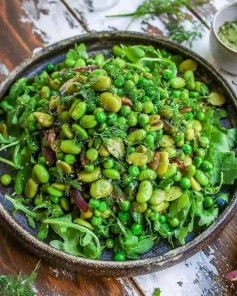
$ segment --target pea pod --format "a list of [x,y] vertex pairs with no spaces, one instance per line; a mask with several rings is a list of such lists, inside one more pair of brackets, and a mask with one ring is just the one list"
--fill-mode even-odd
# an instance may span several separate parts
[[101,198],[106,197],[111,194],[112,190],[113,192],[113,187],[110,181],[104,179],[100,179],[92,184],[90,190],[90,195],[94,198]]
[[44,166],[40,164],[36,164],[33,168],[32,173],[34,177],[35,175],[36,180],[40,183],[47,183],[49,180],[49,174],[45,166]]
[[150,181],[145,180],[140,183],[138,191],[136,198],[137,202],[140,203],[144,203],[148,201],[151,198],[153,189],[152,184]]
[[144,169],[146,170],[142,170],[139,175],[138,177],[139,181],[150,180],[148,181],[153,181],[157,178],[157,174],[154,170],[150,169]]
[[75,133],[77,137],[81,140],[86,140],[88,139],[88,135],[85,129],[81,127],[81,126],[77,124],[73,124],[72,127],[72,129]]
[[34,198],[38,191],[38,184],[31,178],[29,178],[25,186],[24,190],[24,194],[27,198],[31,199]]
[[101,171],[100,167],[96,167],[93,172],[89,173],[84,170],[79,173],[78,175],[78,179],[83,182],[86,183],[90,183],[95,181],[99,179],[101,175]]
[[134,145],[135,145],[140,142],[144,139],[146,135],[146,131],[143,129],[139,129],[137,130],[136,130],[129,134],[126,140],[126,143],[131,146]]
[[106,177],[110,179],[120,179],[120,174],[118,170],[114,169],[106,169],[102,171],[102,174]]
[[70,154],[71,154],[75,155],[80,153],[81,151],[81,147],[73,140],[65,140],[61,142],[60,146],[60,150],[65,153]]

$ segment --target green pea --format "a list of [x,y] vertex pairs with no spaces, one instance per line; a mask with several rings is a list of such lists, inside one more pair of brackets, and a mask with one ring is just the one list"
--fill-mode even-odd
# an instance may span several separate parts
[[90,128],[94,128],[97,124],[97,123],[96,119],[94,115],[84,115],[80,120],[80,125],[84,128],[88,129]]
[[112,169],[106,169],[102,171],[102,174],[106,177],[110,179],[120,179],[120,174],[118,170],[114,169],[110,168]]
[[76,62],[76,61],[72,59],[68,59],[68,57],[65,61],[65,66],[69,68],[71,68],[75,66]]
[[176,171],[178,172],[174,175],[174,180],[175,182],[179,182],[180,181],[182,177],[182,173],[180,171]]
[[206,172],[211,172],[213,169],[213,165],[210,161],[204,160],[201,165],[201,168]]
[[114,94],[112,94],[108,92],[105,92],[100,95],[100,103],[103,108],[107,111],[111,112],[116,113],[121,109],[122,105],[121,98],[118,96]]
[[94,170],[94,165],[92,164],[86,164],[85,169],[86,172],[89,173],[93,172]]
[[43,203],[44,199],[42,195],[41,194],[37,194],[39,195],[36,195],[34,202],[35,206],[37,206]]
[[180,222],[178,218],[175,217],[170,220],[169,221],[170,226],[173,228],[177,228],[180,224]]
[[10,175],[6,174],[5,174],[1,176],[1,181],[2,185],[7,186],[11,183],[12,179],[12,177]]
[[137,125],[137,120],[138,122],[137,117],[137,113],[133,112],[131,112],[128,117],[127,120],[127,122],[128,126],[133,127]]
[[145,127],[149,122],[150,119],[148,115],[146,114],[140,114],[138,117],[138,122],[141,127]]
[[153,189],[152,187],[152,183],[149,181],[145,180],[140,183],[138,191],[136,198],[137,202],[140,203],[145,203],[151,198]]
[[60,149],[62,152],[75,155],[80,153],[81,151],[81,147],[73,140],[66,140],[62,141],[60,145]]
[[106,197],[111,194],[112,190],[113,192],[113,187],[110,181],[104,179],[100,179],[92,184],[90,190],[90,195],[94,198],[101,198]]
[[129,134],[126,140],[127,144],[131,146],[134,145],[135,145],[140,142],[144,139],[146,135],[146,131],[143,129],[139,129],[137,130],[136,130]]
[[199,142],[201,147],[205,148],[209,146],[209,139],[206,137],[203,136],[199,138]]
[[142,102],[138,102],[134,104],[133,109],[135,112],[142,112],[143,107],[143,103]]
[[142,225],[137,223],[134,223],[133,225],[132,223],[131,230],[133,234],[133,235],[137,235],[141,234],[142,230]]
[[119,207],[121,211],[126,212],[130,210],[131,206],[131,204],[129,200],[124,200],[120,202]]
[[205,113],[201,111],[198,111],[196,115],[197,119],[200,121],[204,120],[205,116]]
[[111,81],[110,77],[106,76],[100,76],[91,86],[94,90],[99,91],[105,91],[109,89],[111,85]]
[[177,166],[174,164],[169,164],[167,169],[166,173],[159,175],[159,178],[162,179],[168,179],[175,175],[177,171]]
[[193,177],[195,175],[196,171],[196,167],[193,165],[189,165],[188,167],[187,165],[185,176],[187,176],[189,178]]
[[113,165],[115,164],[114,159],[110,158],[107,159],[107,160],[103,162],[103,165],[105,169],[110,169],[115,166]]
[[85,183],[90,183],[95,181],[99,179],[101,175],[101,171],[100,167],[96,167],[93,172],[89,173],[85,171],[86,170],[80,172],[78,175],[79,180]]
[[170,80],[170,84],[173,89],[179,89],[184,87],[185,85],[186,84],[184,79],[180,77],[175,77]]
[[209,184],[209,178],[200,170],[196,170],[196,172],[194,176],[195,176],[195,178],[200,185],[205,186]]
[[146,102],[144,102],[143,107],[143,109],[144,113],[149,114],[153,111],[154,106],[152,102],[150,101]]
[[121,252],[119,252],[115,254],[114,257],[114,261],[120,262],[124,262],[126,258],[125,259],[125,255]]
[[44,166],[40,164],[36,164],[33,168],[32,172],[33,176],[35,176],[38,182],[41,183],[47,183],[49,180],[49,174],[45,166]]
[[119,212],[118,215],[119,220],[123,222],[127,222],[130,218],[130,213],[128,212]]
[[31,178],[29,178],[25,186],[24,190],[24,194],[26,197],[31,199],[34,198],[38,191],[38,184]]
[[63,196],[63,192],[57,189],[52,187],[53,186],[48,186],[47,189],[48,194],[50,194],[52,196],[58,197],[62,197]]
[[202,148],[200,148],[195,151],[197,152],[195,152],[198,157],[202,159],[204,158],[206,153],[204,149]]
[[79,125],[77,124],[73,124],[72,127],[72,129],[75,133],[77,137],[81,140],[86,140],[88,139],[88,135],[86,130]]
[[91,161],[95,161],[98,157],[98,151],[94,148],[90,148],[86,153],[86,158]]
[[75,136],[74,135],[70,126],[68,123],[64,123],[61,127],[64,135],[68,138],[71,139]]
[[112,239],[107,239],[106,242],[106,244],[105,244],[108,249],[112,249],[114,246],[114,240]]
[[153,181],[157,178],[157,174],[154,170],[150,169],[144,169],[146,170],[142,170],[139,175],[138,177],[139,181],[150,180],[148,181]]
[[60,205],[63,210],[68,211],[70,210],[70,205],[68,199],[66,197],[62,197],[60,200]]
[[72,165],[76,162],[76,158],[75,155],[70,154],[66,154],[64,157],[64,161],[70,165]]

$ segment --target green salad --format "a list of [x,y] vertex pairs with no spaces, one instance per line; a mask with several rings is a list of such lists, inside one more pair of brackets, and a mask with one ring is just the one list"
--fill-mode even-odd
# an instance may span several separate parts
[[[196,62],[151,46],[113,46],[113,56],[106,60],[102,52],[89,58],[85,44],[80,44],[69,50],[63,63],[55,65],[49,63],[41,74],[28,78],[21,78],[12,86],[8,95],[0,102],[0,140],[2,153],[0,161],[12,167],[12,175],[3,175],[0,180],[5,187],[14,182],[14,194],[4,196],[13,205],[15,212],[24,212],[31,227],[38,229],[38,239],[43,240],[47,239],[52,247],[72,255],[93,259],[100,259],[104,249],[112,249],[115,262],[129,259],[137,259],[163,240],[167,240],[173,248],[185,244],[188,240],[188,234],[195,230],[195,234],[199,233],[212,224],[228,203],[228,194],[219,193],[223,184],[233,184],[237,176],[237,160],[232,149],[237,143],[237,129],[225,129],[220,124],[220,119],[227,117],[227,112],[220,107],[225,103],[225,97],[214,89],[210,91],[198,73]],[[8,150],[12,156],[6,157]]]

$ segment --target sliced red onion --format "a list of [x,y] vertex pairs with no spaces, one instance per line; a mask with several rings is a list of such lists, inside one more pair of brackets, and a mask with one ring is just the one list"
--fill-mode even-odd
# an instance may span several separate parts
[[54,151],[49,147],[44,147],[43,145],[42,150],[42,154],[46,161],[46,164],[49,166],[53,166],[56,162],[56,155]]
[[237,279],[237,270],[236,270],[229,272],[226,276],[228,280],[232,281],[236,281]]
[[80,191],[77,190],[73,188],[71,188],[70,191],[70,193],[77,206],[82,212],[86,213],[89,209],[89,207],[87,203],[84,199]]
[[84,67],[72,69],[75,71],[80,73],[84,71],[90,72],[95,70],[100,68],[97,66],[86,66]]
[[54,130],[52,129],[51,128],[48,132],[47,137],[47,141],[49,145],[52,145],[55,141],[56,135]]
[[72,78],[70,79],[63,84],[60,89],[61,94],[63,91],[63,94],[66,90],[67,91],[69,85],[75,81],[75,80],[76,79]]

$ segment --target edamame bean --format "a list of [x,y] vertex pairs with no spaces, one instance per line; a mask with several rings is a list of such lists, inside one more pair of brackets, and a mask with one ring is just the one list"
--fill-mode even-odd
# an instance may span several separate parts
[[47,183],[49,180],[49,174],[45,166],[44,166],[40,164],[36,164],[33,168],[32,173],[35,178],[36,176],[36,181],[38,181],[40,183]]
[[148,201],[151,198],[153,189],[152,185],[150,181],[145,180],[140,183],[137,195],[136,194],[136,199],[138,203],[144,203]]
[[57,197],[61,197],[63,196],[63,192],[51,186],[48,186],[47,189],[48,194],[51,194],[49,195]]
[[148,156],[143,153],[134,152],[129,155],[128,154],[127,161],[128,163],[140,167],[144,166],[148,161]]
[[111,194],[112,190],[113,192],[113,187],[110,181],[104,179],[100,179],[92,184],[90,190],[90,195],[94,198],[101,198],[106,197]]
[[89,173],[84,170],[79,173],[78,175],[78,179],[83,182],[86,183],[90,183],[95,181],[99,179],[101,175],[101,171],[100,167],[96,167],[93,172]]
[[70,205],[68,199],[66,197],[62,197],[60,200],[60,205],[63,210],[68,211],[70,210]]
[[89,160],[93,162],[94,161],[98,158],[98,151],[94,148],[90,148],[86,153],[86,158]]

